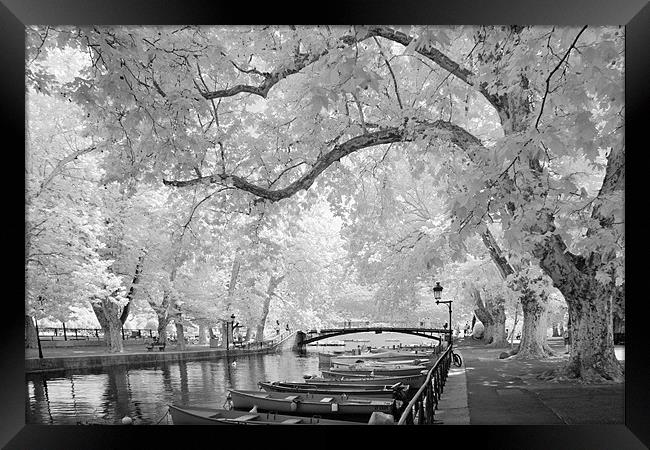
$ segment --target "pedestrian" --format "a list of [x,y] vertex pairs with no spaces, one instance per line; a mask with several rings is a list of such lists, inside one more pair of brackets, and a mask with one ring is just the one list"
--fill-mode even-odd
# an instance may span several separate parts
[[564,331],[563,335],[565,348],[565,354],[569,354],[570,342],[570,337],[568,328],[567,327]]
[[279,335],[280,333],[280,324],[279,320],[276,320],[276,328],[275,326],[276,331],[276,335]]
[[290,327],[288,323],[286,325],[286,331],[288,332],[290,331]]

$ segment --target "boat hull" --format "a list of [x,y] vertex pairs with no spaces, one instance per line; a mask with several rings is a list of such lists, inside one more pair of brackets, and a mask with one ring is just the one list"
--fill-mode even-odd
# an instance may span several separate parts
[[294,416],[269,413],[259,413],[253,414],[248,412],[184,405],[180,406],[176,405],[168,405],[170,414],[174,425],[290,425],[353,425],[358,423],[348,421],[325,419],[314,417],[298,417]]
[[380,386],[383,385],[399,383],[407,384],[412,388],[419,388],[426,378],[426,374],[419,374],[421,375],[398,377],[374,377],[360,376],[356,377],[340,376],[333,376],[329,378],[312,377],[312,378],[305,379],[305,382],[311,384],[327,385],[328,384],[334,386],[340,384],[355,384]]
[[392,365],[409,366],[417,365],[425,367],[430,367],[435,364],[435,360],[424,358],[420,359],[400,360],[387,361],[370,359],[342,360],[337,358],[333,358],[330,363],[331,367],[336,369],[343,368],[353,368],[358,366],[362,369],[366,367],[381,368]]
[[230,394],[234,408],[248,410],[254,407],[259,411],[276,411],[281,414],[314,415],[329,418],[345,418],[349,420],[367,421],[373,412],[394,413],[394,401],[390,399],[369,397],[358,398],[329,395],[322,395],[307,393],[288,393],[253,391],[243,391],[231,390]]
[[399,368],[386,368],[379,366],[373,366],[364,368],[358,367],[339,368],[327,370],[321,370],[324,376],[329,377],[345,376],[354,377],[384,376],[389,377],[410,376],[419,375],[422,371],[426,369],[424,366],[411,366]]
[[358,359],[367,360],[390,361],[412,359],[425,359],[433,357],[435,353],[422,351],[417,352],[411,351],[400,352],[396,351],[387,351],[389,352],[377,353],[373,353],[365,352],[361,354],[343,355],[332,355],[329,360],[353,361]]
[[289,392],[312,393],[332,395],[342,395],[342,394],[358,396],[370,396],[380,398],[393,398],[396,392],[407,392],[410,386],[402,384],[394,388],[391,386],[375,386],[358,388],[358,386],[320,386],[316,384],[302,383],[261,382],[257,384],[267,392]]

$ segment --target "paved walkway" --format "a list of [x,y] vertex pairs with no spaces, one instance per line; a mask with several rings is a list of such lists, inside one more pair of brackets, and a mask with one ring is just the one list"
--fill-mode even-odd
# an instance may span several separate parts
[[[438,424],[451,425],[466,425],[470,424],[470,413],[468,405],[466,370],[464,366],[459,368],[452,365],[450,369],[448,377],[444,387],[443,393],[439,401],[438,408],[435,414],[435,422]],[[463,356],[462,351],[455,351]]]
[[[463,367],[451,369],[435,419],[443,424],[501,425],[574,424],[624,424],[624,383],[591,385],[582,384],[574,381],[554,382],[539,380],[536,376],[548,370],[563,366],[567,360],[561,339],[549,339],[550,346],[558,352],[558,356],[539,361],[502,360],[497,357],[504,349],[492,349],[469,339],[456,342],[456,350],[464,359]],[[624,352],[618,350],[617,355],[624,357]]]

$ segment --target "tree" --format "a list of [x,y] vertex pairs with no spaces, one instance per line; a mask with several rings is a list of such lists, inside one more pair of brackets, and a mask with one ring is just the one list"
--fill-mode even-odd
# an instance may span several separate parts
[[[83,75],[59,87],[43,71],[32,69],[27,76],[44,91],[60,88],[90,113],[90,130],[113,156],[107,168],[113,176],[139,176],[182,189],[211,184],[238,192],[230,197],[234,205],[253,208],[280,202],[295,205],[311,200],[304,190],[334,188],[332,201],[346,202],[353,188],[345,182],[348,170],[342,162],[358,152],[384,151],[388,146],[417,155],[434,151],[441,162],[435,169],[438,180],[459,175],[450,208],[455,233],[483,233],[486,221],[501,223],[509,252],[531,253],[568,302],[574,339],[568,372],[585,380],[622,379],[621,368],[614,355],[611,326],[611,301],[624,282],[620,199],[624,180],[624,146],[622,140],[622,31],[616,28],[488,27],[375,27],[259,27],[247,28],[185,27],[164,33],[158,28],[84,27],[50,30],[29,27],[29,54],[48,52],[52,41],[40,38],[55,34],[58,45],[73,45],[92,57]],[[586,183],[560,175],[566,157],[587,162],[601,185],[597,193],[590,192]]]

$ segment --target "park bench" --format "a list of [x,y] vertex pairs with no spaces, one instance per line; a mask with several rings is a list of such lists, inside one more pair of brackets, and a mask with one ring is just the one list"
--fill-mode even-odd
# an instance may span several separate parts
[[146,347],[148,351],[152,351],[154,347],[158,347],[159,351],[164,351],[166,344],[166,343],[162,342],[164,343],[148,343],[147,342]]

